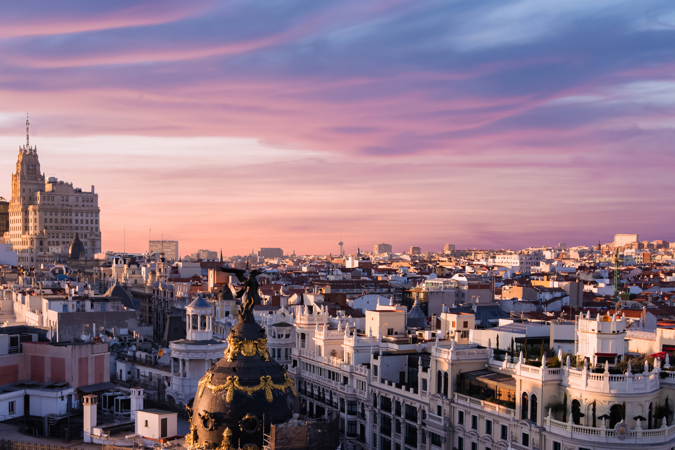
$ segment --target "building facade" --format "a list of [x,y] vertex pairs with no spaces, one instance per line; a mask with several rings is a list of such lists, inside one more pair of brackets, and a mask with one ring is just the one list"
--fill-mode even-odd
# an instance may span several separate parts
[[41,170],[36,147],[29,146],[28,135],[26,145],[20,147],[15,172],[12,176],[12,198],[9,205],[9,234],[10,242],[18,255],[18,264],[27,266],[64,259],[67,255],[69,245],[77,232],[87,253],[82,258],[92,259],[101,249],[100,212],[98,198],[93,185],[90,192],[85,192],[81,189],[52,177],[46,180]]
[[375,244],[373,247],[373,254],[377,254],[392,253],[392,245],[384,243],[380,244]]
[[176,261],[179,260],[179,241],[155,240],[149,240],[149,252],[153,253],[157,253],[164,254],[166,258],[172,259]]

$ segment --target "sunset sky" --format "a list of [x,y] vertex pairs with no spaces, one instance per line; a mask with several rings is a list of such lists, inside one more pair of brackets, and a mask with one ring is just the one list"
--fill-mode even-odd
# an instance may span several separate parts
[[42,1],[2,2],[0,8],[0,150],[0,195],[11,197],[10,179],[19,146],[25,143],[25,114],[31,113],[31,144],[37,145],[43,171],[87,190],[94,183],[101,205],[103,250],[123,250],[126,228],[126,251],[146,251],[148,237],[179,240],[182,256],[203,247],[238,255],[262,246],[281,247],[288,253],[337,253],[340,235],[349,253],[385,241],[401,252],[413,244],[425,251],[440,251],[447,242],[462,248],[517,248],[565,243],[576,245],[610,241],[615,233],[639,233],[641,239],[675,239],[675,1],[513,1],[333,0],[135,1]]

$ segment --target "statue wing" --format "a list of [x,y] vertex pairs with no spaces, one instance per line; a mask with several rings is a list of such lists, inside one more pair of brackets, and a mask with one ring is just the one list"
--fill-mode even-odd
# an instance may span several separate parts
[[244,283],[247,279],[244,275],[246,271],[241,269],[237,269],[231,268],[221,267],[221,271],[234,274],[240,282]]

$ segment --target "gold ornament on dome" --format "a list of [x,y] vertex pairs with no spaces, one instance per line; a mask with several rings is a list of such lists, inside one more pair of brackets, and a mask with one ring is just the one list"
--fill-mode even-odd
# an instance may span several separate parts
[[189,433],[185,437],[185,441],[186,447],[190,450],[196,450],[204,448],[203,444],[200,445],[198,441],[197,426],[195,425],[191,425]]
[[232,435],[232,431],[227,427],[226,427],[223,433],[223,439],[221,445],[219,446],[217,450],[234,450],[234,448],[231,444],[230,439]]
[[247,339],[241,340],[231,337],[227,338],[228,346],[224,354],[225,358],[229,362],[233,361],[234,357],[239,353],[246,357],[253,357],[257,352],[267,363],[269,360],[269,352],[267,348],[267,338],[262,338],[252,341]]
[[226,389],[226,400],[229,404],[232,400],[236,389],[250,396],[254,393],[261,390],[265,391],[267,401],[271,403],[273,400],[273,395],[272,391],[276,389],[283,392],[290,388],[294,396],[298,396],[293,381],[286,373],[284,376],[286,381],[282,384],[276,384],[272,382],[270,375],[260,376],[260,384],[253,386],[242,386],[239,382],[239,376],[228,376],[225,384],[219,385],[210,384],[214,373],[208,373],[199,381],[199,385],[198,397],[201,398],[206,388],[211,390],[215,394]]

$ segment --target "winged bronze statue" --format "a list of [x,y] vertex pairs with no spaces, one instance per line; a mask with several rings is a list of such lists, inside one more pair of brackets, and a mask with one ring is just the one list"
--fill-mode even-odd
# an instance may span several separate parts
[[[255,303],[261,303],[262,301],[258,293],[259,284],[256,277],[264,272],[253,269],[249,272],[248,270],[225,267],[220,267],[223,272],[234,274],[242,284],[242,286],[236,293],[236,298],[242,298],[242,304],[240,308],[240,314],[242,322],[249,322],[254,321],[253,310]],[[246,274],[248,271],[248,277]]]

